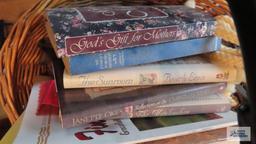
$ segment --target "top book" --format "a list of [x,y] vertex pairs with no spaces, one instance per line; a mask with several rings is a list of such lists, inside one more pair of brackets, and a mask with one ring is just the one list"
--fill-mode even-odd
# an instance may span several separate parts
[[94,7],[60,8],[52,9],[47,10],[45,15],[47,19],[46,26],[52,44],[58,57],[67,56],[71,56],[81,54],[100,52],[124,48],[134,47],[173,41],[183,40],[214,35],[215,23],[215,19],[208,14],[201,11],[184,6],[100,6]]

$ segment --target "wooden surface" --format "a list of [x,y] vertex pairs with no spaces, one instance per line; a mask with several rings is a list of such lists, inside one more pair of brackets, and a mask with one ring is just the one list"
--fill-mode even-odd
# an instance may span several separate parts
[[14,23],[18,18],[21,14],[29,8],[33,6],[35,2],[40,1],[38,0],[0,0],[0,20],[3,20],[9,23]]

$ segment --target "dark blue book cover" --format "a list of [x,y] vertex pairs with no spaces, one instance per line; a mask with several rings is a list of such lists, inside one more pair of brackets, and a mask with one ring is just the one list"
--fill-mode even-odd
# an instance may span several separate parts
[[66,56],[70,57],[75,55],[84,54],[114,50],[118,49],[129,48],[173,41],[184,40],[209,36],[214,35],[215,25],[215,19],[207,13],[184,6],[96,6],[92,7],[78,7],[50,9],[46,11],[46,17],[47,21],[46,26],[51,41],[58,57]]
[[181,41],[164,43],[152,45],[149,45],[141,47],[137,47],[126,49],[122,49],[111,51],[104,52],[100,53],[95,53],[83,55],[78,55],[70,57],[64,57],[63,60],[65,65],[65,69],[72,75],[82,74],[86,73],[93,72],[110,69],[137,65],[172,59],[199,54],[211,52],[219,50],[221,45],[221,39],[213,36],[214,37],[207,37],[198,39],[194,39]]

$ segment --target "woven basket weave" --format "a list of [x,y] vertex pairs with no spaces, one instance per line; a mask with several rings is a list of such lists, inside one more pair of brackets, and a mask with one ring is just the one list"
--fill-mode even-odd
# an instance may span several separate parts
[[[39,47],[39,41],[47,36],[46,30],[44,26],[45,21],[42,15],[45,9],[49,8],[58,7],[87,6],[88,5],[111,5],[115,4],[124,5],[137,5],[160,4],[171,4],[169,5],[183,4],[185,0],[41,0],[28,10],[17,20],[7,38],[0,52],[0,102],[8,117],[11,123],[14,123],[25,108],[27,103],[28,99],[34,80],[34,78],[45,73],[51,72],[50,63],[45,57],[44,52]],[[223,0],[195,0],[196,8],[210,13],[214,16],[225,15],[230,15],[227,3]]]

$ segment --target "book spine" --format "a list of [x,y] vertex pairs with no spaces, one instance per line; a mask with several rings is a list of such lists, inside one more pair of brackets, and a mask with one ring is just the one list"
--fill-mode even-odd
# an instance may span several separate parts
[[[138,30],[118,32],[109,33],[105,34],[100,34],[88,36],[66,37],[65,41],[66,49],[66,56],[72,56],[80,54],[85,54],[113,50],[133,47],[147,45],[151,44],[155,44],[173,41],[183,40],[188,39],[204,37],[210,36],[208,32],[210,31],[214,31],[214,27],[215,23],[214,21],[204,22],[206,30],[201,30],[199,35],[193,32],[200,29],[196,23],[188,24],[183,25],[183,27],[187,27],[187,29],[183,29],[180,25],[166,26],[161,27]],[[181,36],[185,35],[186,37]]]
[[205,37],[207,38],[194,39],[190,40],[173,42],[157,44],[158,45],[151,45],[126,49],[115,50],[101,53],[97,53],[67,57],[63,58],[66,70],[72,75],[82,74],[92,72],[110,69],[136,65],[171,59],[188,56],[199,54],[216,51],[220,49],[221,43],[221,39],[214,37]]
[[[56,45],[58,56],[69,56],[114,50],[134,47],[139,46],[155,44],[173,41],[192,39],[210,36],[214,35],[215,25],[216,20],[210,15],[187,7],[165,6],[155,6],[153,7],[149,6],[133,7],[126,6],[128,7],[115,7],[117,8],[109,7],[99,8],[95,7],[85,8],[54,9],[46,12],[46,16],[55,35]],[[108,14],[105,14],[107,10]]]
[[147,109],[135,111],[132,111],[130,115],[133,117],[139,118],[140,117],[149,117],[162,116],[181,115],[199,114],[210,113],[218,113],[230,111],[231,107],[229,103],[224,103],[222,104],[217,104],[199,105],[191,105],[177,106],[171,107],[173,106],[165,107],[158,107]]
[[[191,99],[200,97],[224,91],[226,84],[220,83],[221,84],[216,84],[208,86],[194,87],[189,90],[182,89],[177,92],[169,93],[164,92],[163,94],[155,95],[153,91],[146,94],[153,94],[146,97],[133,97],[126,99],[121,99],[121,102],[115,102],[111,99],[111,104],[105,101],[105,102],[98,103],[94,102],[94,107],[95,105],[98,107],[85,108],[85,110],[66,114],[61,113],[61,117],[62,127],[66,128],[79,126],[87,123],[99,120],[105,119],[116,118],[116,117],[123,118],[133,115],[132,111],[136,111],[144,109],[149,109],[151,108],[168,104],[174,101],[181,101],[185,99]],[[165,91],[164,89],[160,89],[160,91]],[[159,93],[161,92],[156,92]]]
[[103,87],[126,86],[132,86],[155,85],[177,84],[188,83],[197,83],[220,82],[231,82],[237,80],[237,72],[236,68],[225,68],[212,64],[176,64],[178,65],[161,66],[161,65],[153,67],[149,67],[142,69],[132,69],[128,71],[124,69],[117,70],[114,72],[110,71],[103,73],[97,73],[73,77],[69,77],[64,75],[63,83],[65,88],[74,88]]
[[[153,87],[150,87],[146,88],[138,88],[137,90],[133,90],[124,92],[109,90],[108,94],[107,92],[106,94],[105,90],[99,90],[100,91],[104,91],[99,93],[98,95],[95,95],[96,91],[98,91],[98,90],[94,91],[90,92],[92,93],[85,92],[90,88],[82,89],[67,89],[63,92],[62,96],[65,100],[66,101],[70,103],[75,102],[87,102],[98,100],[108,100],[115,99],[120,98],[118,99],[123,99],[127,97],[137,96],[142,97],[146,95],[147,94],[142,95],[142,93],[137,94],[131,94],[135,91],[148,91],[148,89],[152,89],[151,95],[155,96],[153,95],[153,91],[156,96],[157,94],[156,92],[166,91],[164,90],[166,89],[158,90],[159,91],[154,90],[157,88]],[[216,87],[222,88],[222,89],[226,87],[226,84],[224,83],[213,83],[216,84]],[[204,88],[208,89],[211,87],[213,87],[211,83],[210,86]],[[171,89],[167,91],[169,92],[173,92],[170,90],[174,88],[169,88]],[[196,84],[199,86],[201,85]],[[186,90],[188,89],[183,89]],[[172,86],[171,84],[170,86]]]
[[112,111],[100,112],[85,117],[79,116],[81,117],[73,117],[72,120],[75,124],[71,125],[70,124],[66,124],[67,120],[62,121],[62,127],[64,128],[68,128],[80,126],[88,123],[100,120],[111,120],[115,119],[134,118],[149,117],[170,116],[186,115],[197,114],[216,113],[220,113],[229,111],[231,108],[230,104],[226,103],[215,103],[217,104],[203,105],[189,105],[185,106],[165,107],[156,107],[145,110],[134,110],[134,107],[132,106],[125,107],[121,109],[116,109]]

